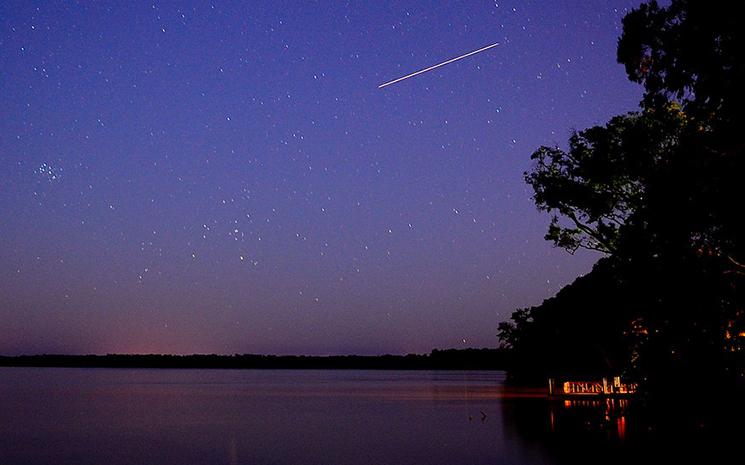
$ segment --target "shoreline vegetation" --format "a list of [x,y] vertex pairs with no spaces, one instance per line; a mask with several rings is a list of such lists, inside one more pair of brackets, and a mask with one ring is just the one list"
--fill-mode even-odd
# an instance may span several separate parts
[[203,354],[185,355],[151,354],[62,355],[58,354],[0,356],[0,367],[112,368],[233,369],[362,369],[385,370],[507,370],[510,350],[500,349],[460,349],[432,350],[429,354],[387,355],[371,356],[349,355],[318,356],[241,354],[229,355]]

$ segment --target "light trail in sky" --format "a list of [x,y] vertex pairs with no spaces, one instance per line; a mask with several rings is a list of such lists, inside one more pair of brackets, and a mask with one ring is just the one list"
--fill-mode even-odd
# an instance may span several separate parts
[[489,49],[497,46],[500,43],[495,43],[457,57],[440,63],[418,71],[410,74],[388,82],[380,85],[377,87],[382,88],[401,81],[423,73],[448,64],[475,54]]

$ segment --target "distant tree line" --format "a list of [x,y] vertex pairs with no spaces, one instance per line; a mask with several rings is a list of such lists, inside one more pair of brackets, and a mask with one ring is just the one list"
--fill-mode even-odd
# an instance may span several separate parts
[[77,368],[152,368],[175,369],[365,369],[388,370],[504,370],[508,364],[509,350],[504,348],[498,349],[464,349],[432,350],[430,354],[424,354],[365,356],[351,355],[327,356],[278,355],[239,354],[233,355],[198,354],[192,355],[136,354],[80,355],[58,355],[52,354],[38,355],[0,356],[0,366],[9,367],[54,367]]

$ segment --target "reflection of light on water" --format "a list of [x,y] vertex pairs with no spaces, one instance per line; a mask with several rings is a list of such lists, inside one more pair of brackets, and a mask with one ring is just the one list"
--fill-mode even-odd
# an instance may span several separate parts
[[360,391],[357,395],[368,397],[381,397],[389,399],[408,400],[451,400],[470,399],[474,400],[520,398],[546,398],[547,396],[544,389],[512,388],[496,385],[441,385],[443,386],[415,387],[405,390],[393,387],[389,390]]
[[541,388],[535,388],[521,387],[517,388],[509,387],[504,387],[501,391],[501,398],[546,398],[547,396],[545,389]]
[[587,429],[598,429],[607,432],[609,440],[612,436],[622,443],[626,440],[627,427],[626,414],[629,403],[628,399],[607,398],[600,400],[572,400],[568,399],[564,400],[561,408],[550,408],[550,424],[552,432],[559,432],[568,423],[578,424],[583,423]]
[[237,440],[235,436],[231,436],[230,451],[230,464],[233,465],[237,465],[238,463]]

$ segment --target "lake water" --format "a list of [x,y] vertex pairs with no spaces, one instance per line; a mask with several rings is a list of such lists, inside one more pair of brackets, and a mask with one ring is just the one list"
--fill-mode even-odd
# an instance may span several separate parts
[[503,372],[457,371],[380,371],[94,369],[0,368],[0,464],[373,464],[523,464],[550,465],[566,463],[611,462],[626,450],[626,421],[621,406],[548,404],[543,390],[507,389]]

